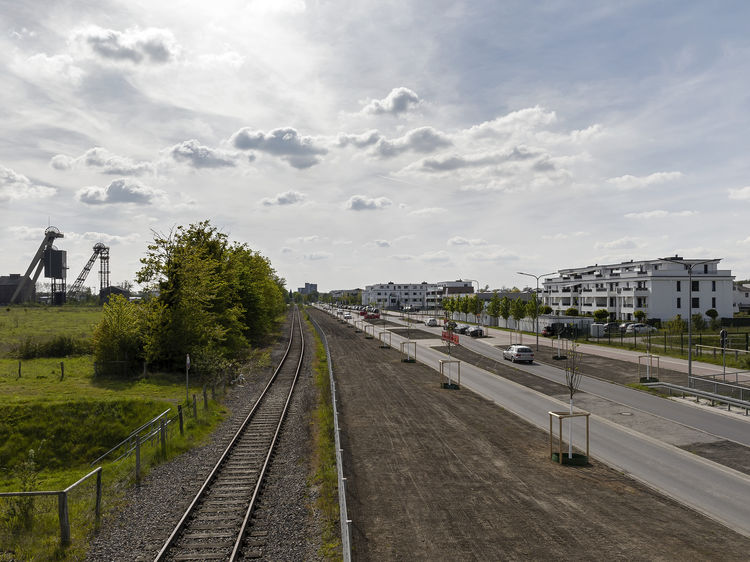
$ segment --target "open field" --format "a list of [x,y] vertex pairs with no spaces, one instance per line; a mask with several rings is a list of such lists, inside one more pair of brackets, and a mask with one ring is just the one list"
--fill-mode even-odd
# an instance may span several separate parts
[[21,343],[29,337],[41,342],[48,341],[58,335],[69,336],[78,339],[90,339],[95,325],[102,317],[102,308],[97,306],[75,306],[69,305],[60,307],[42,306],[12,306],[0,308],[0,356],[5,355],[12,347]]

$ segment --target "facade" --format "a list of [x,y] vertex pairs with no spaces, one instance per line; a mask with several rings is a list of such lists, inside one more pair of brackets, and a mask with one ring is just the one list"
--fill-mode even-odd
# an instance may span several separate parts
[[750,312],[750,285],[748,284],[734,283],[733,300],[733,313]]
[[[611,320],[634,320],[636,310],[642,310],[648,319],[668,320],[679,314],[686,319],[689,313],[705,315],[707,310],[714,309],[719,313],[719,317],[733,317],[733,278],[730,270],[718,270],[719,259],[686,259],[676,256],[669,261],[659,259],[627,262],[558,270],[558,276],[544,279],[542,294],[543,302],[553,308],[554,314],[563,314],[565,310],[571,307],[578,309],[579,314],[593,313],[596,309],[607,309]],[[692,277],[689,277],[687,266],[692,266]]]
[[310,295],[318,292],[317,288],[317,284],[308,283],[306,282],[304,287],[302,287],[298,288],[298,293],[302,295]]
[[376,306],[380,308],[402,309],[406,307],[423,310],[438,310],[444,297],[474,293],[472,282],[458,279],[454,281],[443,281],[436,283],[397,283],[391,282],[366,286],[362,294],[362,304]]

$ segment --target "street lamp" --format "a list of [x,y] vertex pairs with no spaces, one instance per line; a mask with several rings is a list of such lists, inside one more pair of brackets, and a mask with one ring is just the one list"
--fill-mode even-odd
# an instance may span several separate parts
[[556,272],[547,273],[539,275],[535,275],[528,273],[521,272],[517,272],[517,274],[528,276],[532,277],[536,279],[535,307],[536,317],[535,316],[536,343],[536,348],[539,352],[539,337],[538,318],[539,314],[538,307],[539,300],[538,296],[539,290],[539,278],[549,275],[552,275]]
[[692,378],[692,294],[692,270],[695,266],[714,262],[715,260],[706,260],[689,264],[682,259],[678,259],[676,255],[674,258],[660,258],[661,260],[678,264],[683,265],[688,272],[688,291],[689,295],[688,300],[688,387],[691,388]]

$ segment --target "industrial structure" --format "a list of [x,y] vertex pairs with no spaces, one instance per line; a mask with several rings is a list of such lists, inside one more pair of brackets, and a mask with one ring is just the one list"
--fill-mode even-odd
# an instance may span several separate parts
[[109,247],[100,242],[94,245],[92,255],[75,281],[66,292],[67,262],[67,251],[57,249],[54,244],[58,238],[65,238],[57,227],[49,226],[44,233],[44,237],[25,274],[12,274],[0,277],[0,303],[7,304],[23,303],[36,300],[36,285],[43,271],[45,279],[50,280],[50,304],[62,304],[72,298],[80,298],[84,283],[97,258],[100,262],[99,279],[99,297],[103,298],[117,288],[110,287]]
[[93,253],[74,283],[69,288],[67,294],[68,299],[74,298],[81,293],[85,281],[93,265],[98,257],[100,261],[99,284],[100,296],[104,289],[110,286],[109,278],[110,274],[109,265],[109,248],[100,242],[93,246]]
[[50,295],[52,304],[62,304],[65,300],[65,284],[67,268],[67,256],[65,251],[57,249],[54,245],[55,239],[65,237],[56,227],[50,226],[45,230],[45,236],[25,274],[21,276],[10,276],[10,279],[18,279],[17,283],[9,302],[13,304],[30,300],[34,295],[36,283],[43,269],[44,277],[51,280],[51,288]]

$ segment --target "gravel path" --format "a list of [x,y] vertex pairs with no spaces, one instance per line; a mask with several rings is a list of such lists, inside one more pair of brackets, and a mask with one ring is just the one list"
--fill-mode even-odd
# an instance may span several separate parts
[[[195,448],[173,460],[153,468],[138,489],[132,488],[124,507],[105,517],[100,530],[91,542],[87,561],[146,561],[154,558],[245,416],[273,372],[272,367],[254,374],[245,384],[229,388],[224,403],[231,413],[204,445]],[[262,495],[263,515],[270,524],[263,558],[277,560],[316,560],[320,534],[319,526],[310,507],[316,492],[308,486],[310,450],[309,425],[310,409],[315,403],[315,392],[310,373],[310,355],[308,351],[299,385],[295,392],[272,465],[272,476]],[[289,325],[288,320],[282,328],[283,335],[273,349],[271,363],[275,366],[281,358],[288,342]]]

